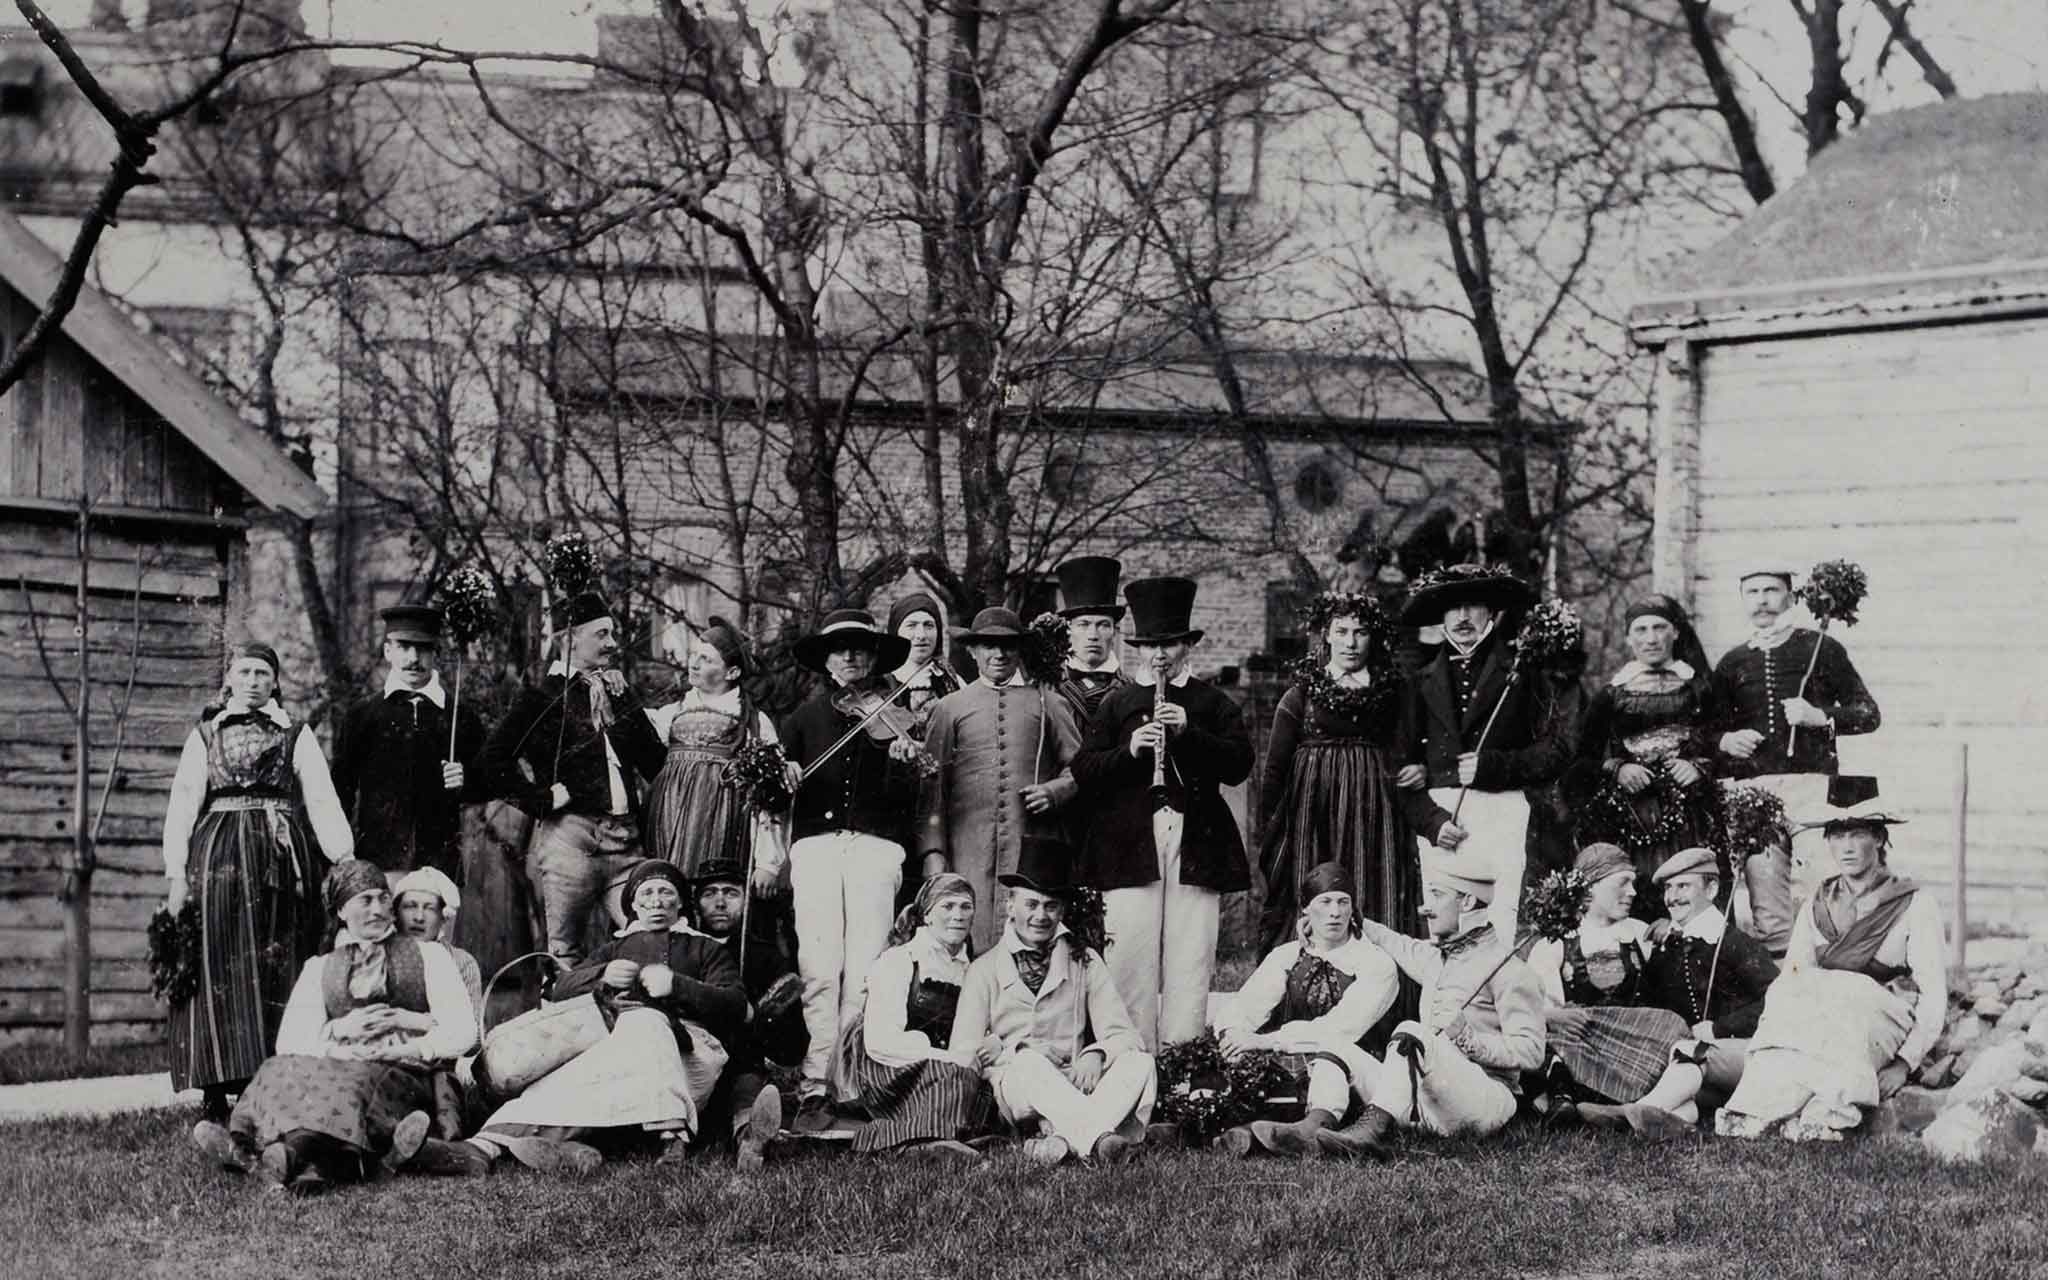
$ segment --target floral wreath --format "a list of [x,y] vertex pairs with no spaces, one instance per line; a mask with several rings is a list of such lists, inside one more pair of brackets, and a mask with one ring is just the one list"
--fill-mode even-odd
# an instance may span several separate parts
[[[1294,682],[1315,707],[1333,716],[1356,721],[1369,720],[1384,710],[1398,693],[1402,682],[1392,653],[1398,632],[1377,600],[1367,592],[1327,591],[1314,596],[1301,610],[1301,620],[1315,641],[1310,653],[1293,663]],[[1357,617],[1368,632],[1367,686],[1341,684],[1327,669],[1326,643],[1323,638],[1331,621],[1344,617]]]
[[1211,1027],[1195,1037],[1162,1047],[1155,1062],[1159,1086],[1154,1121],[1176,1125],[1186,1139],[1203,1146],[1223,1131],[1261,1117],[1269,1098],[1292,1091],[1297,1083],[1276,1051],[1251,1049],[1231,1058],[1225,1058],[1217,1031]]
[[203,945],[196,903],[188,899],[175,915],[161,906],[153,912],[147,930],[148,962],[152,993],[174,1007],[187,1003],[198,993],[201,981],[200,962]]
[[1616,778],[1609,777],[1589,799],[1583,819],[1595,833],[1607,836],[1633,854],[1646,854],[1667,847],[1687,834],[1688,808],[1700,796],[1679,785],[1671,775],[1657,770],[1647,792],[1658,800],[1654,821],[1645,826],[1631,801],[1636,798],[1623,790]]
[[1733,865],[1740,868],[1748,858],[1789,844],[1790,827],[1782,798],[1761,786],[1724,783],[1720,790],[1721,821],[1725,836],[1726,851]]

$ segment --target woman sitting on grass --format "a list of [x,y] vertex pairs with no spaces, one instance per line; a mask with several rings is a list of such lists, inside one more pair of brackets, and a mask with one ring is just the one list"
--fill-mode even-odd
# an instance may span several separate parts
[[849,1108],[869,1121],[854,1137],[854,1150],[870,1152],[887,1150],[977,1158],[979,1153],[961,1141],[987,1128],[994,1103],[979,1069],[962,1065],[948,1049],[962,983],[972,956],[969,939],[976,908],[973,887],[965,877],[948,872],[927,879],[914,902],[900,913],[888,938],[890,945],[869,969],[864,1012],[842,1038],[840,1067],[851,1099]]
[[485,1165],[470,1150],[428,1138],[434,1104],[433,1072],[477,1043],[477,1019],[455,964],[444,947],[395,932],[385,873],[371,862],[353,859],[337,864],[325,879],[325,899],[340,924],[331,950],[305,964],[283,1016],[274,1057],[265,1061],[236,1104],[227,1125],[202,1119],[191,1133],[196,1146],[232,1171],[258,1173],[275,1191],[289,1188],[304,1174],[317,1174],[328,1183],[360,1181],[417,1161],[427,1171],[461,1174],[485,1173]]

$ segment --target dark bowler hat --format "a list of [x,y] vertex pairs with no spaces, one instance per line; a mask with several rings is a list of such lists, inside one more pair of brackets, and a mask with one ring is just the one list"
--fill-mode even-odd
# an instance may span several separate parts
[[1205,632],[1190,627],[1193,605],[1198,587],[1194,580],[1182,577],[1154,577],[1136,580],[1124,588],[1133,618],[1132,644],[1157,645],[1198,641]]
[[960,643],[1014,647],[1022,644],[1026,638],[1025,628],[1020,617],[1015,611],[1001,607],[990,607],[977,612],[972,627],[955,632],[954,639]]
[[608,600],[595,591],[582,591],[556,605],[554,612],[557,625],[566,628],[574,628],[594,621],[613,616]]
[[692,892],[710,884],[723,883],[745,886],[747,882],[747,868],[740,859],[728,857],[714,857],[702,863],[691,878]]
[[1410,626],[1434,626],[1442,623],[1446,612],[1452,607],[1469,604],[1483,604],[1499,612],[1527,607],[1535,601],[1535,591],[1510,574],[1483,564],[1466,563],[1449,566],[1423,574],[1416,579],[1401,615],[1401,623]]
[[444,620],[443,610],[434,606],[405,604],[383,609],[380,615],[385,625],[386,638],[416,645],[437,646],[441,643]]
[[877,654],[877,667],[886,671],[898,667],[909,654],[910,642],[906,639],[885,633],[877,628],[871,615],[862,609],[837,609],[828,614],[816,633],[800,638],[792,648],[798,664],[814,671],[824,672],[826,659],[830,653],[843,649],[868,649]]
[[1026,834],[1020,841],[1019,860],[1016,870],[997,875],[998,884],[1011,888],[1025,888],[1050,896],[1064,898],[1076,889],[1071,876],[1072,848],[1063,840]]
[[1060,616],[1071,619],[1082,616],[1105,616],[1120,621],[1126,608],[1116,600],[1121,570],[1120,561],[1104,556],[1080,556],[1062,563],[1057,569]]

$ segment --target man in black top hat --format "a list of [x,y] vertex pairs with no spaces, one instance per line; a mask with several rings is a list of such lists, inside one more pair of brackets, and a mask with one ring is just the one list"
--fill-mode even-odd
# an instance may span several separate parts
[[399,605],[381,611],[385,627],[382,650],[387,669],[382,694],[350,705],[337,727],[332,772],[337,795],[356,837],[357,855],[379,866],[393,882],[415,867],[436,867],[459,885],[463,872],[460,842],[462,805],[487,799],[483,770],[474,767],[484,741],[483,727],[473,712],[464,708],[457,719],[453,758],[449,751],[449,700],[434,666],[444,626],[441,609],[422,605]]
[[1527,854],[1531,793],[1556,781],[1573,758],[1582,698],[1576,679],[1545,670],[1513,672],[1512,632],[1504,634],[1535,594],[1512,575],[1480,565],[1463,563],[1419,579],[1401,618],[1406,626],[1442,628],[1444,648],[1408,682],[1403,717],[1402,763],[1424,766],[1428,789],[1400,792],[1422,846],[1478,854],[1495,868],[1496,889],[1488,914],[1499,936],[1514,939]]
[[1058,690],[1074,709],[1076,724],[1085,727],[1106,697],[1131,682],[1121,669],[1117,646],[1117,629],[1126,609],[1116,600],[1122,565],[1115,558],[1083,555],[1062,563],[1056,570],[1059,586],[1060,616],[1068,621],[1069,651],[1066,674]]
[[1134,684],[1111,693],[1096,712],[1072,768],[1092,815],[1083,843],[1078,879],[1103,892],[1110,947],[1108,965],[1148,1051],[1198,1035],[1203,1030],[1219,928],[1221,894],[1248,889],[1250,877],[1241,833],[1219,789],[1244,782],[1252,767],[1253,749],[1240,710],[1228,696],[1189,672],[1188,658],[1203,632],[1189,626],[1197,584],[1187,578],[1161,577],[1135,581],[1125,588],[1133,619]]
[[[885,947],[918,796],[920,748],[905,735],[891,734],[878,714],[873,734],[859,727],[869,711],[903,689],[887,676],[910,652],[907,639],[882,632],[864,610],[842,609],[829,613],[818,631],[793,646],[798,664],[827,676],[826,686],[790,713],[779,729],[791,766],[794,805],[790,873],[809,1044],[803,1064],[797,1128],[814,1132],[830,1123],[828,1081],[841,1030],[861,1008],[868,968]],[[805,767],[813,772],[799,782],[796,776]]]
[[[1830,778],[1838,772],[1836,738],[1873,732],[1881,725],[1880,711],[1841,643],[1821,631],[1795,626],[1788,615],[1793,599],[1791,570],[1766,567],[1743,574],[1738,583],[1753,632],[1719,661],[1712,675],[1710,736],[1717,751],[1715,770],[1720,776],[1772,790],[1793,813],[1820,807]],[[1753,931],[1776,956],[1785,954],[1800,893],[1795,879],[1810,887],[1817,875],[1795,875],[1793,848],[1771,848],[1748,858],[1740,872],[1748,890]],[[1820,853],[1817,840],[1793,841],[1802,853]]]
[[489,787],[537,820],[525,858],[528,877],[541,900],[550,953],[571,966],[583,955],[594,903],[602,902],[616,926],[625,924],[625,913],[617,900],[626,879],[642,856],[632,778],[653,779],[666,760],[666,750],[632,689],[616,667],[619,650],[616,625],[606,600],[592,591],[569,599],[556,616],[566,633],[567,659],[554,662],[542,684],[524,689],[486,743],[483,761]]

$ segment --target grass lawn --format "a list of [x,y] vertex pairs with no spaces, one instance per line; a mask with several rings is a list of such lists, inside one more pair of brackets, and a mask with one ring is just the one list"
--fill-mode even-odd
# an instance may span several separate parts
[[168,1069],[168,1047],[164,1040],[144,1043],[93,1046],[84,1061],[74,1059],[58,1044],[22,1044],[0,1049],[0,1085],[8,1085],[75,1078],[88,1078],[161,1072]]
[[579,1185],[514,1171],[482,1183],[411,1179],[305,1197],[279,1197],[210,1167],[184,1142],[190,1111],[9,1126],[0,1174],[0,1234],[14,1250],[0,1274],[45,1277],[432,1277],[436,1280],[711,1275],[734,1277],[1029,1276],[1041,1280],[1110,1276],[1608,1276],[1853,1278],[2008,1277],[2048,1275],[2048,1160],[1992,1169],[1947,1169],[1904,1147],[1875,1144],[1817,1147],[1694,1140],[1658,1147],[1590,1134],[1515,1133],[1486,1146],[1426,1142],[1390,1167],[1231,1161],[1204,1153],[1158,1154],[1116,1169],[1037,1169],[1008,1154],[972,1170],[821,1155],[774,1161],[762,1176],[742,1182],[718,1159],[669,1168],[627,1162]]

